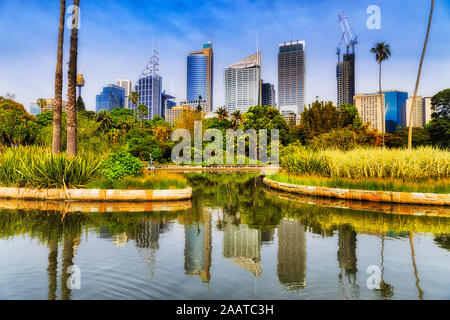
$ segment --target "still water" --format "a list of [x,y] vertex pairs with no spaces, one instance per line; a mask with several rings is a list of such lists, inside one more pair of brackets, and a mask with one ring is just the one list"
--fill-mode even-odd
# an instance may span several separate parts
[[[0,209],[0,299],[450,299],[450,218],[402,215],[350,208],[334,208],[329,206],[314,204],[314,199],[301,201],[283,199],[277,194],[264,188],[260,179],[250,175],[228,174],[190,174],[189,178],[194,190],[194,197],[188,206],[160,206],[145,212],[79,212],[8,209]],[[80,268],[80,289],[68,289],[66,284],[72,275],[65,270],[74,264]],[[367,280],[373,274],[366,271],[370,265],[380,270],[381,286],[379,290],[368,289]]]

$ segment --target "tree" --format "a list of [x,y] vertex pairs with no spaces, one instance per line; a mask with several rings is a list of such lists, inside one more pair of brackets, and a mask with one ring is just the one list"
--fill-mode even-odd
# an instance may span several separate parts
[[416,102],[417,98],[417,93],[420,81],[421,72],[424,58],[427,46],[430,30],[433,12],[434,6],[434,0],[432,0],[431,3],[430,13],[428,23],[427,31],[424,44],[420,61],[419,66],[414,93],[410,112],[409,121],[408,145],[408,149],[412,149],[412,135],[413,131],[412,130],[412,121]]
[[279,134],[280,140],[282,144],[286,144],[288,140],[288,136],[289,128],[286,122],[284,117],[280,115],[279,111],[277,108],[266,106],[255,106],[250,108],[244,115],[244,119],[243,123],[244,127],[244,130],[253,129],[258,131],[261,129],[268,129],[268,136],[270,136],[270,130],[275,129],[279,129]]
[[83,100],[81,96],[80,95],[77,99],[76,104],[76,109],[77,113],[81,112],[86,111],[85,105]]
[[134,91],[130,93],[129,98],[129,102],[130,100],[133,105],[134,109],[135,110],[136,110],[136,106],[140,99],[140,96],[138,92],[136,91]]
[[199,98],[198,104],[196,108],[196,112],[197,112],[201,113],[202,111],[202,107],[201,103],[202,101],[202,97],[200,94],[199,96],[198,100]]
[[449,118],[450,116],[450,89],[446,89],[439,92],[431,98],[432,108],[434,112],[432,115],[433,118],[437,118],[440,117],[445,118]]
[[74,5],[72,25],[70,45],[70,55],[68,75],[68,101],[67,124],[67,154],[70,156],[77,156],[77,126],[76,93],[77,62],[78,54],[78,36],[79,18],[78,13],[80,0],[74,0],[73,5]]
[[243,116],[240,110],[236,110],[236,111],[232,113],[232,122],[234,129],[237,129],[238,125],[242,123],[243,121]]
[[221,120],[226,119],[227,119],[229,115],[227,110],[223,107],[220,107],[216,112],[217,116],[218,114],[219,119],[219,123],[221,122]]
[[144,117],[145,116],[147,115],[148,117],[148,113],[149,111],[147,106],[143,104],[139,104],[137,107],[137,112],[139,117],[140,123],[141,128],[142,126],[142,121]]
[[24,144],[29,144],[35,141],[37,134],[37,124],[35,118],[27,113],[22,105],[8,99],[4,99],[0,97],[0,146],[5,145],[12,146]]
[[108,111],[102,110],[96,115],[96,120],[99,125],[99,127],[98,127],[102,132],[104,134],[108,131],[113,127],[113,121],[111,116]]
[[[381,86],[381,65],[383,61],[388,60],[391,55],[390,46],[389,44],[385,44],[385,42],[380,42],[382,43],[378,43],[372,48],[371,49],[371,53],[375,54],[375,58],[379,65],[379,93],[383,92],[382,91]],[[385,124],[385,117],[384,110],[382,110],[383,116],[383,122],[382,120],[383,127],[382,134],[383,144],[383,148],[385,144],[384,142]]]
[[66,0],[60,0],[60,9],[59,28],[58,39],[57,60],[55,76],[55,102],[53,120],[52,147],[52,151],[55,155],[61,151],[61,125],[62,103],[63,75],[63,55],[64,33],[65,16],[66,6]]
[[44,108],[47,104],[45,99],[41,98],[37,100],[37,104],[40,108],[40,109],[42,113],[42,108]]
[[435,118],[426,125],[425,128],[428,132],[430,136],[430,140],[433,145],[444,148],[450,148],[450,117],[443,118],[439,117],[440,118]]

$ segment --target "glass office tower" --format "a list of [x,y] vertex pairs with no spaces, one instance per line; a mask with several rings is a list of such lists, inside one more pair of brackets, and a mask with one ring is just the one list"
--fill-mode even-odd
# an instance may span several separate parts
[[400,91],[384,91],[383,93],[385,96],[385,113],[386,115],[385,120],[386,132],[391,133],[395,132],[397,129],[397,127],[402,127],[402,123],[406,123],[406,120],[401,121],[406,118],[406,102],[408,98],[408,93]]
[[102,92],[96,96],[96,112],[103,110],[110,111],[116,108],[123,108],[125,105],[125,89],[114,84],[110,84],[102,89]]
[[187,101],[197,101],[201,95],[203,101],[205,101],[206,108],[205,112],[211,112],[213,108],[213,64],[214,56],[211,41],[203,46],[203,50],[192,52],[187,56]]
[[303,112],[305,100],[305,41],[293,41],[289,42],[286,42],[279,45],[278,64],[278,106],[296,106],[297,115],[299,115]]
[[139,104],[143,104],[147,106],[148,110],[148,115],[144,116],[144,119],[147,120],[153,119],[155,115],[162,116],[163,112],[162,111],[162,77],[158,75],[151,75],[140,78],[135,85],[135,90],[139,95],[139,99],[138,103],[134,106],[130,101],[130,109],[136,112],[137,107]]

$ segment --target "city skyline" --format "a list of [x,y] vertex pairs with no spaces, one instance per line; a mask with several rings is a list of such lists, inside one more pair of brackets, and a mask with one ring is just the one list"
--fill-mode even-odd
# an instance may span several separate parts
[[[263,1],[259,3],[243,2],[239,6],[235,3],[205,3],[195,10],[191,4],[183,4],[183,11],[174,3],[115,2],[111,1],[107,11],[100,5],[88,2],[83,6],[80,36],[80,49],[79,72],[85,75],[86,85],[82,92],[88,110],[95,110],[95,97],[101,88],[119,78],[130,79],[134,84],[143,64],[150,58],[153,45],[161,51],[161,75],[165,80],[163,89],[180,100],[186,96],[185,56],[193,49],[210,40],[215,44],[214,108],[225,104],[223,74],[224,67],[253,53],[257,45],[257,34],[259,34],[259,49],[262,53],[262,79],[273,84],[278,92],[276,55],[278,43],[292,39],[302,39],[309,43],[306,58],[306,105],[318,98],[336,102],[336,82],[335,73],[336,63],[335,48],[341,34],[336,15],[344,9],[358,35],[356,92],[374,92],[377,86],[377,65],[368,50],[376,41],[385,41],[391,44],[393,51],[391,59],[385,63],[383,71],[383,90],[395,89],[412,92],[426,24],[428,3],[417,5],[404,1],[396,3],[380,1],[382,28],[378,30],[369,30],[366,25],[368,2],[355,1],[344,4],[319,1],[314,4],[303,2],[292,4],[281,1],[274,4]],[[58,8],[53,8],[49,1],[29,1],[26,5],[7,0],[0,3],[0,35],[4,41],[5,49],[0,54],[0,94],[15,93],[17,100],[27,106],[38,97],[53,97],[57,32]],[[446,34],[432,31],[450,29],[448,4],[438,1],[419,93],[424,96],[431,96],[442,89],[444,84],[450,82],[450,64],[447,55],[449,44]],[[276,17],[283,16],[282,22],[269,20],[265,25],[254,22],[271,16]],[[208,10],[211,16],[205,24],[191,23],[194,18],[203,18]],[[241,24],[232,24],[230,18],[244,18]],[[152,13],[153,6],[158,7],[161,14]],[[438,69],[441,73],[440,77],[433,76]],[[15,24],[16,28],[5,28],[9,24]],[[68,31],[64,46],[68,46]],[[250,12],[255,19],[247,19]],[[319,18],[320,24],[314,21]]]

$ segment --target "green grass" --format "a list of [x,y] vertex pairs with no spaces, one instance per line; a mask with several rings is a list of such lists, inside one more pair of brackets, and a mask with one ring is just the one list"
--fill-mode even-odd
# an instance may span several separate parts
[[151,173],[151,174],[134,177],[127,176],[120,180],[111,180],[105,177],[96,180],[90,183],[87,187],[93,189],[110,189],[133,190],[160,190],[179,189],[183,189],[187,187],[187,179],[182,176],[182,175],[170,173]]
[[367,190],[384,191],[413,192],[446,194],[450,192],[450,179],[446,178],[437,180],[435,179],[423,179],[414,181],[408,180],[389,178],[370,178],[360,179],[338,178],[334,178],[315,176],[300,176],[283,173],[279,173],[268,177],[269,179],[280,182],[300,185],[329,187],[334,188],[357,189]]

